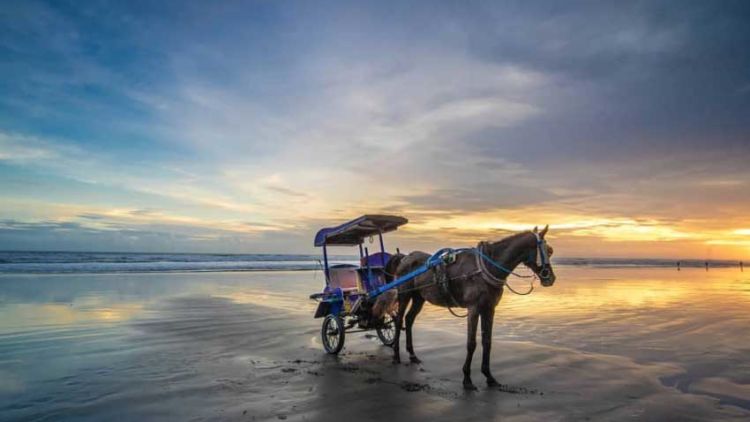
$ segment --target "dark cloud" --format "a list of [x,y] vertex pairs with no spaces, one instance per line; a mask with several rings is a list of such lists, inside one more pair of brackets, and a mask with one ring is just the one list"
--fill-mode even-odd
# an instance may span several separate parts
[[79,250],[88,251],[92,250],[107,251],[179,251],[180,247],[187,246],[192,237],[171,232],[152,230],[140,230],[122,227],[116,230],[110,229],[98,229],[84,226],[74,222],[47,222],[33,223],[7,220],[0,223],[0,250]]
[[47,221],[33,222],[10,219],[0,220],[0,250],[61,250],[94,251],[151,252],[238,252],[256,253],[267,252],[290,253],[309,252],[314,231],[306,227],[286,232],[252,232],[252,228],[273,228],[272,225],[254,222],[243,223],[250,229],[245,233],[220,229],[185,225],[154,223],[126,223],[107,216],[94,214],[83,214],[82,219],[96,222],[96,227],[89,226],[86,222],[64,221]]
[[[501,154],[513,159],[533,162],[573,158],[617,159],[616,155],[634,157],[691,148],[699,152],[720,148],[750,145],[750,96],[743,89],[750,81],[750,5],[746,2],[697,2],[665,1],[656,2],[580,3],[539,2],[514,5],[494,4],[481,14],[466,10],[454,20],[467,33],[469,49],[483,60],[499,63],[514,63],[552,76],[551,85],[531,97],[545,108],[539,117],[512,128],[497,130],[482,129],[471,139],[484,153]],[[544,151],[546,155],[528,156],[533,150]]]

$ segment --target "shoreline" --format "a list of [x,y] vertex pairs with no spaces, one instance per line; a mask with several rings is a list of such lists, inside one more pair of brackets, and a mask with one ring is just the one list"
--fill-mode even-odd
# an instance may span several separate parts
[[[322,268],[244,268],[234,269],[230,268],[208,269],[126,270],[110,271],[106,270],[98,271],[94,270],[84,271],[9,271],[2,268],[4,264],[0,264],[0,277],[8,275],[10,276],[29,275],[37,276],[42,275],[88,275],[147,274],[182,274],[205,273],[276,273],[289,272],[293,273],[304,272],[315,272],[322,271]],[[625,264],[553,263],[555,268],[607,269],[670,269],[678,272],[684,270],[699,270],[703,271],[737,269],[740,273],[744,272],[739,264],[715,264],[712,267],[709,261],[709,270],[706,270],[704,264],[696,263],[689,265],[685,265],[683,260],[683,264],[679,267],[675,265],[643,264]]]

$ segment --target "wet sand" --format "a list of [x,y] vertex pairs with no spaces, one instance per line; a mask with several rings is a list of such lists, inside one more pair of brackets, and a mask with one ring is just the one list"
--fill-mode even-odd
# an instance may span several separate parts
[[480,390],[467,393],[460,386],[465,344],[465,322],[438,308],[427,306],[415,326],[415,349],[424,363],[391,365],[391,352],[369,333],[350,334],[340,357],[324,355],[319,339],[320,321],[312,318],[314,304],[306,296],[322,287],[321,275],[310,272],[0,276],[0,420],[310,420],[527,420],[749,420],[750,409],[750,336],[746,335],[750,320],[750,276],[735,269],[677,271],[657,268],[603,269],[560,267],[555,287],[538,289],[529,297],[506,295],[499,306],[494,331],[492,367],[503,388],[487,389],[479,372],[480,346],[475,357],[473,377]]

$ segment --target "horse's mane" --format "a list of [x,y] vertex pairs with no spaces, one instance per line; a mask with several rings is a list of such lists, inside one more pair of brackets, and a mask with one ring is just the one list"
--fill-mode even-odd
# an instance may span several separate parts
[[501,239],[500,241],[490,242],[494,248],[500,248],[504,249],[508,247],[512,243],[519,239],[521,237],[530,233],[530,231],[525,231],[516,233]]

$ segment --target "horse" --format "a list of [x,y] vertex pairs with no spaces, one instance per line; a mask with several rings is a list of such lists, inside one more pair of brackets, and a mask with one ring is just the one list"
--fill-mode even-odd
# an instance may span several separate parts
[[[493,322],[496,307],[502,297],[506,278],[521,263],[531,269],[545,287],[553,286],[556,278],[549,260],[554,251],[544,240],[549,228],[547,225],[543,230],[534,229],[512,235],[494,243],[480,242],[476,249],[459,251],[455,256],[455,261],[441,269],[445,272],[440,279],[433,269],[420,275],[398,287],[398,309],[394,323],[396,330],[393,347],[393,363],[401,363],[399,347],[400,336],[405,318],[406,346],[411,362],[420,363],[413,349],[412,327],[425,301],[441,307],[467,309],[467,353],[463,367],[463,387],[468,390],[477,390],[470,377],[472,359],[476,346],[477,325],[481,318],[482,350],[481,372],[486,378],[488,387],[500,386],[490,371],[490,356]],[[391,258],[386,268],[397,278],[422,266],[431,255],[416,250],[408,255],[397,255]],[[412,305],[406,314],[408,304]]]

